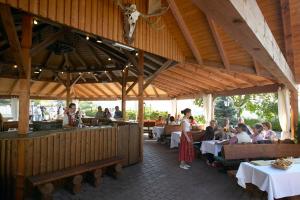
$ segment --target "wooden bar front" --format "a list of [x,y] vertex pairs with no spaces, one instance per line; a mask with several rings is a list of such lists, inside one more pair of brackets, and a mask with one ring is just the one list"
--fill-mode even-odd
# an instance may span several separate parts
[[25,136],[21,136],[16,133],[4,133],[0,134],[0,199],[14,199],[15,183],[17,172],[17,155],[20,142],[25,144],[25,179],[31,176],[57,171],[71,167],[75,167],[79,165],[95,161],[107,159],[122,155],[125,159],[124,166],[139,162],[139,134],[137,124],[127,124],[120,126],[109,126],[85,128],[34,132]]

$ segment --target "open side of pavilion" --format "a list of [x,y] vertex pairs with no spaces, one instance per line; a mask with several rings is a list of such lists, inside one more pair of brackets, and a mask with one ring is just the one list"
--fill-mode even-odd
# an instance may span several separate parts
[[[143,160],[143,99],[167,99],[194,98],[202,96],[207,99],[207,108],[211,113],[213,97],[220,95],[231,95],[252,93],[275,92],[281,87],[284,105],[287,121],[291,123],[291,137],[294,138],[298,117],[298,102],[297,83],[299,79],[300,46],[299,33],[299,13],[300,5],[298,1],[286,0],[276,1],[268,0],[248,1],[182,0],[152,1],[140,0],[134,1],[140,16],[136,24],[133,43],[129,44],[123,37],[123,9],[123,1],[98,0],[51,1],[0,0],[0,78],[0,94],[2,98],[19,97],[19,114],[18,131],[11,144],[9,137],[3,136],[1,150],[12,156],[13,170],[3,173],[8,180],[13,179],[10,190],[16,189],[16,199],[23,199],[24,187],[28,166],[25,160],[28,150],[26,139],[32,137],[29,133],[29,110],[30,98],[49,99],[65,99],[68,105],[73,99],[89,100],[122,99],[122,109],[124,114],[126,109],[126,100],[137,99],[139,103],[138,118],[138,129],[136,137],[139,161]],[[153,9],[159,12],[165,3],[169,9],[160,16],[143,17]],[[2,167],[9,168],[3,155]],[[39,163],[36,168],[43,168],[46,163]],[[112,138],[119,139],[112,129]],[[114,148],[113,155],[117,155],[118,148]],[[10,151],[10,144],[17,148]],[[37,174],[46,172],[38,170]],[[74,162],[74,166],[82,163]],[[40,138],[39,134],[33,138]],[[38,150],[34,149],[32,155]],[[155,23],[156,19],[161,19]]]

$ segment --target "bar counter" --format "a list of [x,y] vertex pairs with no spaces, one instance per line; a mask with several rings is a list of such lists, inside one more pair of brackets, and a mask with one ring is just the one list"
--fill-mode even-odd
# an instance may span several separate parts
[[139,132],[139,128],[137,123],[120,122],[116,122],[107,126],[76,128],[69,128],[56,130],[32,132],[24,136],[20,135],[16,132],[4,132],[0,133],[0,199],[11,198],[14,192],[16,176],[18,173],[18,161],[20,157],[18,148],[23,145],[25,150],[23,156],[25,160],[24,173],[25,178],[32,176],[76,166],[90,162],[112,158],[117,156],[121,156],[125,158],[123,166],[134,164],[140,162],[140,146],[141,136]]

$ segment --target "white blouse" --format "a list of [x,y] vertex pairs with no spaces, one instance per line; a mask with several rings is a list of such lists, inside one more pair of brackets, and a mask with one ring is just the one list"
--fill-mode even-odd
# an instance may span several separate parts
[[183,117],[182,123],[181,123],[183,128],[183,132],[187,132],[191,131],[191,126],[189,120],[190,119],[184,118]]

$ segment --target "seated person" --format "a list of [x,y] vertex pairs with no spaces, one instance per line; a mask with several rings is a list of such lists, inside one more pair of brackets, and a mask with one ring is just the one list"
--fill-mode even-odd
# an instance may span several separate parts
[[70,103],[68,108],[65,111],[65,113],[63,119],[63,127],[76,127],[78,126],[80,122],[77,115],[76,114],[76,104],[72,103]]
[[103,118],[109,120],[112,116],[108,108],[105,108],[103,115]]
[[258,143],[260,141],[264,140],[263,133],[263,125],[261,124],[255,124],[253,128],[253,130],[254,134],[251,136],[252,140],[252,143]]
[[191,126],[197,126],[198,125],[196,121],[193,117],[194,116],[190,116],[189,118]]
[[170,117],[170,121],[169,125],[177,125],[175,121],[175,117],[173,116]]
[[246,131],[249,136],[250,134],[250,137],[253,133],[252,129],[247,125],[245,123],[243,118],[240,117],[238,120],[238,124],[241,124],[239,123],[244,124],[246,125],[247,129],[247,131]]
[[210,123],[210,125],[206,127],[206,128],[204,136],[204,140],[213,140],[215,136],[215,132],[217,131],[217,122],[215,120],[211,120]]
[[156,120],[155,125],[156,126],[164,126],[165,125],[165,121],[163,120],[162,116],[159,116],[158,120]]
[[266,122],[262,123],[264,131],[263,132],[263,136],[265,140],[270,140],[272,141],[276,139],[277,138],[276,134],[272,129],[272,124],[269,122]]
[[233,137],[231,138],[229,142],[230,144],[245,143],[251,143],[252,141],[250,136],[248,135],[247,130],[247,126],[245,124],[239,123],[237,127],[237,134]]
[[119,119],[123,118],[123,114],[121,110],[120,112],[119,106],[115,106],[115,112],[114,117],[115,119]]
[[102,107],[100,106],[98,106],[98,110],[95,116],[96,119],[99,119],[103,118],[103,114]]

